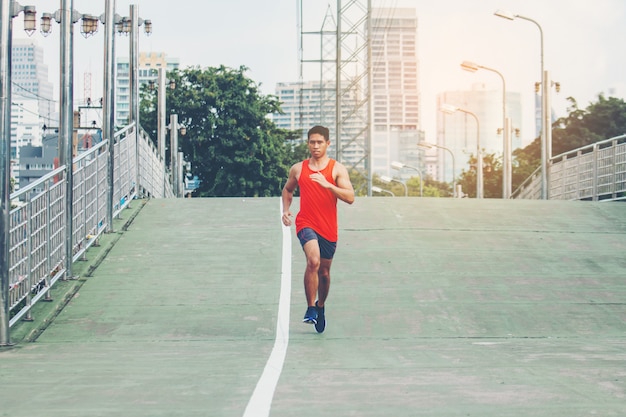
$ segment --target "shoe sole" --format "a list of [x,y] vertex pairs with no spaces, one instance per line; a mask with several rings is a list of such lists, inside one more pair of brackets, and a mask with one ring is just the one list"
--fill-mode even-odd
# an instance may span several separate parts
[[317,324],[317,320],[310,318],[306,318],[301,321],[304,323],[311,324],[315,324],[315,325]]

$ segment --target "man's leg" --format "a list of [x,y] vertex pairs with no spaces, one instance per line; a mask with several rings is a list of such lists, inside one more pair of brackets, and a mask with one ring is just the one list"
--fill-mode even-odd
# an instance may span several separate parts
[[305,243],[303,247],[306,258],[306,266],[304,274],[304,289],[308,307],[304,322],[316,323],[317,317],[317,311],[315,307],[315,302],[317,295],[319,283],[318,276],[320,265],[320,251],[318,242],[315,238]]
[[330,283],[330,270],[332,259],[320,259],[320,266],[318,270],[318,296],[317,307],[323,307],[327,298],[329,293]]
[[330,267],[332,260],[322,258],[320,262],[320,267],[318,271],[318,301],[316,301],[317,321],[316,319],[315,328],[318,333],[324,332],[326,325],[325,310],[324,305],[329,292],[330,282]]

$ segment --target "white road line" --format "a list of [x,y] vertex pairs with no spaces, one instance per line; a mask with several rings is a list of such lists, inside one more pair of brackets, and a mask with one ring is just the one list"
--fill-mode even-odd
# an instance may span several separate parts
[[[289,328],[291,281],[291,228],[282,225],[282,262],[281,285],[275,343],[264,370],[248,403],[243,416],[246,417],[265,417],[269,416],[273,395],[282,370],[287,350],[289,339]],[[281,217],[282,215],[282,201],[281,203]]]

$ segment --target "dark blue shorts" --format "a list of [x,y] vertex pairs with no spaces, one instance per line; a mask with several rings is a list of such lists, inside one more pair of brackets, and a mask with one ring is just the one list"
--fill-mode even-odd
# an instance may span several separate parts
[[321,236],[311,228],[304,228],[297,233],[297,235],[303,247],[309,240],[317,240],[319,245],[320,251],[320,257],[324,259],[332,259],[336,250],[336,242],[331,242],[327,240]]

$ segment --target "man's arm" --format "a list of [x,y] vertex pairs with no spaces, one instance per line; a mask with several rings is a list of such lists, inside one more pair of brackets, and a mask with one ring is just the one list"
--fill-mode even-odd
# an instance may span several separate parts
[[337,171],[337,176],[335,180],[338,189],[332,192],[337,196],[337,198],[351,205],[354,202],[355,196],[354,190],[350,180],[349,174],[345,166],[339,163],[336,163]]
[[282,192],[282,221],[285,226],[289,226],[293,223],[291,219],[292,215],[290,211],[290,207],[293,200],[293,194],[297,186],[297,179],[300,169],[299,170],[300,164],[295,164],[290,168],[289,175],[287,181],[284,186]]

